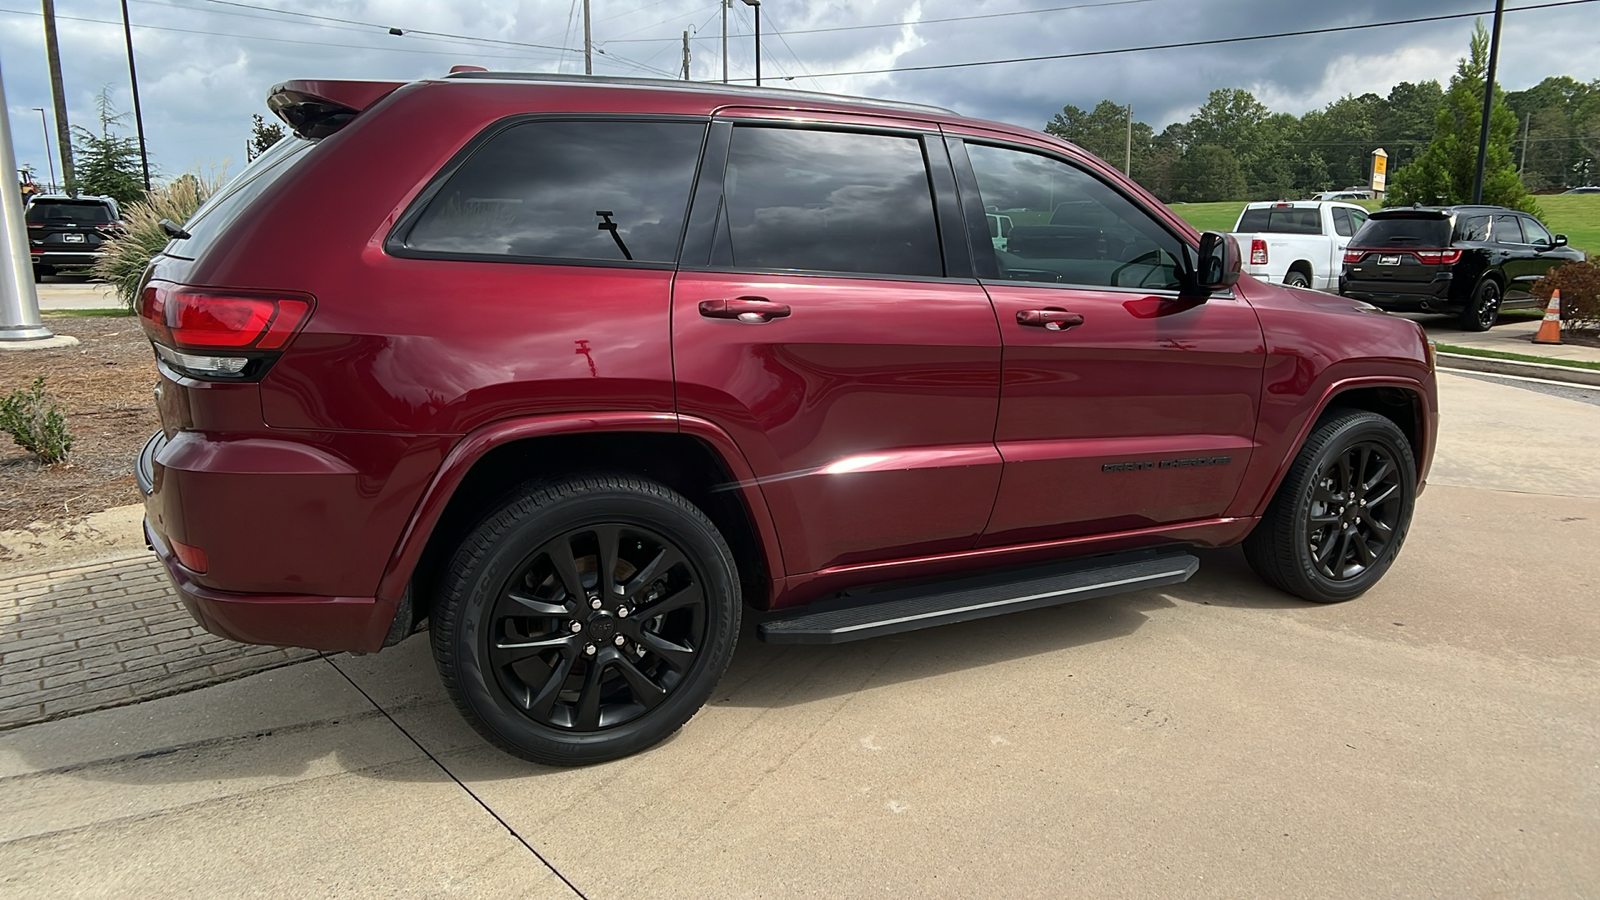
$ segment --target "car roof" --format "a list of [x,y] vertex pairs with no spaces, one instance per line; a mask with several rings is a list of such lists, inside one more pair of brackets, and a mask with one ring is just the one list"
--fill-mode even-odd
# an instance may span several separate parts
[[1418,206],[1385,208],[1374,212],[1370,215],[1375,218],[1401,218],[1405,217],[1422,218],[1447,218],[1467,212],[1479,212],[1487,214],[1510,214],[1518,211],[1501,206],[1464,204],[1451,206]]

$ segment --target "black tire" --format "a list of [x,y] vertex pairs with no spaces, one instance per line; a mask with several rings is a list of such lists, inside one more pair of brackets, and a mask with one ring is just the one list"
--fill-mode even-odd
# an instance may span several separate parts
[[1304,272],[1297,270],[1291,270],[1285,275],[1284,284],[1288,286],[1309,289],[1310,287],[1310,279]]
[[44,278],[55,274],[55,268],[47,266],[33,266],[33,275],[35,283],[42,282]]
[[1497,321],[1502,302],[1502,292],[1498,282],[1491,278],[1484,278],[1474,291],[1471,301],[1461,312],[1460,325],[1464,330],[1479,332],[1488,331]]
[[1380,580],[1398,554],[1408,530],[1416,495],[1416,462],[1410,443],[1392,421],[1375,413],[1353,410],[1330,411],[1304,444],[1260,522],[1244,542],[1245,556],[1256,573],[1273,586],[1316,603],[1342,602],[1359,596]]
[[672,735],[705,703],[733,656],[741,612],[739,581],[731,551],[709,519],[683,497],[659,484],[634,477],[588,476],[529,486],[476,527],[457,550],[430,614],[433,653],[444,684],[462,715],[489,741],[515,755],[539,763],[566,766],[602,762],[644,750]]

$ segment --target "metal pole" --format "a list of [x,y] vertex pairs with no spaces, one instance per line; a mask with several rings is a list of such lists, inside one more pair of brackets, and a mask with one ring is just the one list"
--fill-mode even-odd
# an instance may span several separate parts
[[127,0],[121,0],[122,12],[133,102],[143,175],[145,191],[151,190],[151,184],[145,138],[142,122],[140,99],[131,34],[131,27],[128,13]]
[[41,114],[41,123],[44,139],[44,148],[50,172],[51,180],[51,187],[53,191],[57,186],[55,182],[56,177],[54,160],[49,148],[49,131],[44,108],[32,108]]
[[689,33],[686,29],[683,33],[683,57],[682,66],[683,80],[687,81],[690,80],[690,64],[691,60],[689,40]]
[[1503,16],[1504,0],[1496,0],[1495,13],[1485,85],[1485,93],[1473,193],[1473,203],[1482,203],[1487,147],[1493,101],[1498,51]]
[[1125,163],[1124,174],[1131,179],[1131,135],[1132,113],[1132,106],[1130,103],[1127,108],[1127,139],[1125,153]]
[[3,239],[9,263],[0,275],[0,342],[49,339],[55,336],[41,324],[26,233],[26,227],[19,186],[16,180],[17,171],[3,81],[0,77],[0,174],[0,218],[0,235]]
[[70,127],[67,113],[56,28],[53,0],[42,0],[47,57],[51,83],[59,149],[62,166],[63,189],[67,192],[75,192],[76,184],[71,141]]
[[759,2],[754,8],[755,54],[755,83],[758,88],[761,84],[761,56],[760,33],[760,21],[761,15]]
[[722,81],[725,85],[729,80],[728,64],[727,21],[727,15],[728,7],[732,0],[721,0],[721,43],[722,65]]
[[593,75],[592,62],[592,41],[590,11],[590,0],[583,0],[584,48],[585,75]]
[[1526,165],[1526,159],[1528,144],[1529,129],[1531,122],[1531,112],[1525,115],[1524,133],[1523,134],[1521,158],[1519,165],[1519,175],[1525,173]]

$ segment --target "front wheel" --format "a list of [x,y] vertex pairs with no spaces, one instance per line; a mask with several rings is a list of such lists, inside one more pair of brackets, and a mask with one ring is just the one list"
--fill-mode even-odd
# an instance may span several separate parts
[[1373,412],[1348,410],[1331,413],[1305,443],[1261,521],[1243,543],[1247,559],[1257,574],[1274,586],[1308,600],[1326,603],[1350,600],[1374,586],[1396,558],[1408,530],[1416,493],[1416,462],[1408,440],[1392,421]]
[[1461,314],[1461,325],[1465,330],[1480,332],[1489,330],[1497,322],[1502,300],[1500,285],[1490,278],[1485,278],[1477,287],[1470,302]]
[[486,739],[515,755],[548,765],[581,765],[613,759],[646,749],[673,734],[704,704],[732,658],[740,620],[739,582],[732,554],[712,523],[682,496],[661,485],[635,478],[590,476],[530,487],[479,525],[457,551],[430,616],[433,651],[444,684],[461,713]]

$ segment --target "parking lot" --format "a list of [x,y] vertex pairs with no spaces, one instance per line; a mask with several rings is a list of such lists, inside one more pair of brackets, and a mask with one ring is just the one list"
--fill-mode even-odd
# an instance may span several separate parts
[[630,759],[575,771],[532,767],[486,746],[457,716],[437,683],[424,635],[377,656],[316,658],[196,691],[0,733],[0,891],[9,896],[248,895],[677,896],[1591,896],[1600,882],[1600,678],[1593,599],[1600,581],[1600,476],[1591,465],[1600,430],[1596,406],[1467,377],[1440,375],[1444,420],[1438,457],[1401,561],[1373,592],[1349,604],[1313,607],[1261,586],[1236,551],[1204,552],[1198,577],[1175,587],[837,647],[769,647],[747,634],[714,701],[667,744]]

